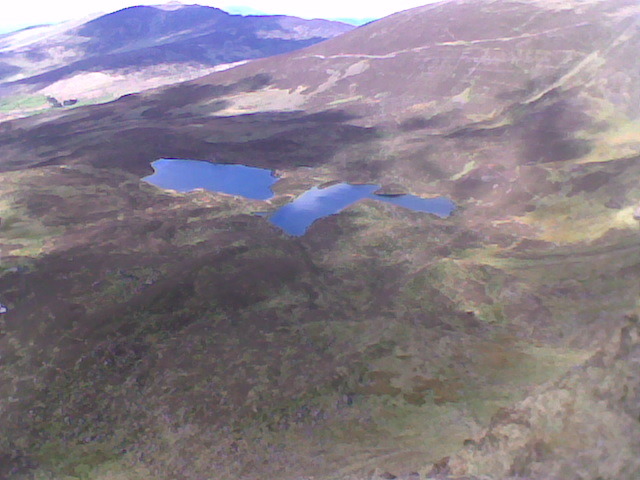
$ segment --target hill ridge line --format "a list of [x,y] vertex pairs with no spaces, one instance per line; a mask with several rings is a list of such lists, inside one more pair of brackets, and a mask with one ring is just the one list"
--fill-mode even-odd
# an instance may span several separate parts
[[633,30],[640,26],[640,21],[636,20],[619,35],[613,39],[611,43],[607,48],[595,50],[584,58],[573,68],[568,72],[543,90],[521,103],[526,105],[535,102],[548,93],[567,84],[573,78],[585,70],[591,65],[598,63],[598,59],[605,58],[608,53],[614,48],[632,38],[633,34]]
[[444,42],[439,42],[429,45],[399,50],[385,54],[378,55],[370,54],[344,54],[328,55],[316,54],[297,57],[297,59],[308,58],[317,58],[325,60],[344,58],[382,59],[387,59],[394,58],[398,55],[408,53],[414,53],[438,47],[447,46],[465,46],[495,42],[509,42],[515,40],[527,38],[533,38],[557,31],[589,25],[589,22],[582,22],[566,27],[560,27],[539,32],[526,34],[510,37],[500,37],[488,39],[468,40],[463,40]]

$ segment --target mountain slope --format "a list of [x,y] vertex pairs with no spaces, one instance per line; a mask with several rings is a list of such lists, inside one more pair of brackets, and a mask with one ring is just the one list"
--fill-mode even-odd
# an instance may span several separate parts
[[[639,358],[638,318],[634,315],[612,329],[612,334],[596,355],[555,382],[545,386],[521,403],[501,411],[495,416],[486,432],[477,441],[469,441],[466,448],[454,458],[440,462],[436,470],[457,475],[490,475],[495,478],[584,478],[590,475],[603,478],[634,478],[640,469],[635,453],[639,448],[637,432],[638,414],[638,376],[633,369]],[[628,380],[621,383],[621,377]]]
[[39,27],[6,35],[0,39],[0,90],[4,97],[50,95],[60,100],[93,98],[126,93],[194,77],[215,71],[214,67],[287,52],[310,45],[355,28],[344,23],[321,20],[310,20],[281,16],[249,16],[231,15],[219,9],[195,5],[170,5],[164,6],[141,6],[128,8],[81,23],[73,22],[62,25]]
[[[0,429],[1,472],[19,479],[32,475],[85,478],[306,478],[329,479],[488,477],[637,478],[640,428],[637,418],[636,329],[640,283],[640,225],[634,213],[640,201],[639,72],[633,67],[640,38],[637,2],[622,0],[549,2],[469,0],[436,4],[400,13],[323,43],[187,82],[123,97],[110,103],[0,123],[1,304],[7,305],[0,341]],[[451,217],[442,219],[367,200],[314,224],[303,238],[288,237],[255,212],[270,212],[312,186],[334,181],[375,182],[421,195],[449,195],[459,207]],[[183,194],[160,190],[140,181],[159,156],[268,167],[277,170],[276,197],[266,203],[202,191]]]

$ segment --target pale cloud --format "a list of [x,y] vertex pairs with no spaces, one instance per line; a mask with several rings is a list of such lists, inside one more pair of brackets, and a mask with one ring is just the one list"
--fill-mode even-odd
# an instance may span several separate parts
[[[306,18],[379,18],[395,12],[429,3],[434,0],[396,0],[392,2],[325,0],[318,2],[301,2],[297,0],[205,0],[201,2],[187,1],[181,3],[198,3],[224,9],[234,6],[243,5],[268,14],[283,14],[299,16]],[[60,0],[53,2],[49,0],[17,0],[4,3],[0,9],[0,32],[45,23],[55,23],[67,20],[82,18],[95,13],[107,13],[132,5],[165,3],[156,1],[115,0],[97,0],[88,2],[84,0]]]

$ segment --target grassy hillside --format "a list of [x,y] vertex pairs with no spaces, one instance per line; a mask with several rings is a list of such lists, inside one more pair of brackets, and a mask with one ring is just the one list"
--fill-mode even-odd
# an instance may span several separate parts
[[[637,478],[637,363],[640,277],[640,224],[633,214],[640,201],[636,71],[628,67],[637,54],[636,5],[622,0],[565,4],[473,2],[440,3],[396,15],[310,49],[99,105],[0,123],[0,301],[11,310],[2,316],[0,349],[0,477],[71,479],[259,479],[484,478]],[[253,212],[272,211],[310,187],[334,180],[377,183],[424,196],[449,195],[459,208],[445,219],[369,200],[315,223],[304,237],[290,237]],[[182,194],[158,189],[140,180],[160,156],[245,164],[277,169],[276,198],[266,202],[201,191]]]

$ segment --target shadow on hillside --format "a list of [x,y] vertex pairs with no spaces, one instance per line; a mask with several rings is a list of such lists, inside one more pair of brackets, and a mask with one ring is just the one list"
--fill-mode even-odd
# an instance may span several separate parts
[[108,104],[76,109],[59,118],[35,124],[29,129],[31,121],[16,122],[0,144],[0,152],[7,161],[4,170],[37,166],[71,164],[88,164],[103,168],[117,167],[139,175],[151,173],[150,163],[159,158],[179,158],[205,160],[223,163],[239,163],[268,168],[287,168],[299,166],[317,166],[327,163],[341,150],[359,144],[371,142],[379,138],[378,128],[353,125],[356,117],[341,110],[306,113],[302,111],[275,111],[229,116],[213,116],[219,111],[229,106],[225,96],[259,91],[270,86],[273,80],[262,73],[228,85],[206,85],[190,83],[168,87],[154,95],[128,95]]
[[[318,43],[320,39],[300,40],[264,39],[256,38],[242,48],[231,52],[224,51],[224,46],[234,40],[233,36],[216,34],[168,45],[156,46],[132,51],[113,53],[98,54],[46,72],[9,83],[7,85],[22,85],[37,86],[41,88],[58,81],[83,73],[102,73],[111,71],[134,70],[165,65],[200,64],[203,68],[262,58],[294,51]],[[217,51],[202,45],[202,41],[222,45]],[[252,44],[260,42],[260,46]]]
[[[235,163],[268,168],[287,168],[301,166],[319,166],[328,162],[342,149],[355,144],[369,142],[378,138],[377,129],[357,126],[347,123],[355,118],[341,112],[328,111],[310,115],[299,112],[272,112],[221,118],[208,120],[206,125],[215,131],[219,128],[227,132],[228,139],[220,138],[219,134],[213,139],[203,134],[202,129],[194,130],[191,125],[177,128],[150,126],[140,126],[113,134],[110,138],[88,148],[91,152],[91,162],[94,166],[105,167],[117,166],[136,173],[150,172],[149,163],[159,158],[182,158],[214,161],[220,163]],[[224,109],[224,103],[215,107]]]

